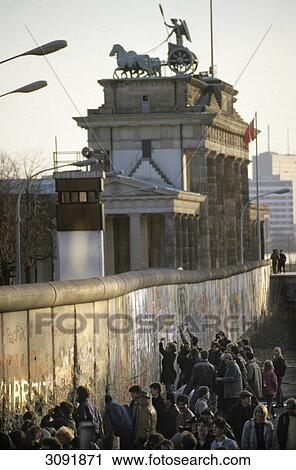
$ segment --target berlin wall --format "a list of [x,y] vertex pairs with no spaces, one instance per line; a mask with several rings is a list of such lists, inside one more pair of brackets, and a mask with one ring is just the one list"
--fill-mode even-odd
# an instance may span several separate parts
[[89,384],[96,403],[101,404],[106,384],[110,385],[111,393],[115,399],[124,402],[128,399],[128,387],[136,383],[147,387],[151,382],[159,380],[160,356],[158,350],[158,342],[161,337],[179,341],[178,326],[185,322],[199,337],[201,346],[207,349],[217,330],[224,330],[233,341],[252,326],[259,317],[267,312],[270,267],[265,261],[234,269],[213,270],[205,273],[176,270],[151,270],[127,273],[106,278],[0,287],[0,408],[7,416],[17,412],[29,404],[38,411],[65,399],[78,384]]

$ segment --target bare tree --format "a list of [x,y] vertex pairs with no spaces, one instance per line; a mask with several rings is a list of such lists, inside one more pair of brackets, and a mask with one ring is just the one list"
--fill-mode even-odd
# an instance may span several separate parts
[[[41,169],[40,162],[36,157],[24,157],[21,161],[21,165],[16,165],[15,161],[2,152],[0,156],[0,285],[12,283],[16,265],[16,251],[15,247],[16,239],[16,202],[18,193],[24,189],[20,207],[21,219],[21,259],[24,270],[26,283],[36,282],[37,261],[48,259],[52,263],[54,250],[53,241],[53,223],[55,216],[55,193],[44,193],[43,189],[45,180],[32,178]],[[19,174],[25,175],[25,179],[19,179]]]

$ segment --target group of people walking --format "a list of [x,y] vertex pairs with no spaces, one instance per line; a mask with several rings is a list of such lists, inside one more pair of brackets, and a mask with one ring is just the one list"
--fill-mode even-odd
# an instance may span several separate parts
[[273,249],[271,256],[273,274],[281,273],[281,272],[285,273],[286,256],[283,250]]
[[[102,415],[91,399],[87,387],[79,386],[74,397],[61,403],[41,417],[29,410],[8,429],[0,420],[0,449],[110,449],[114,448],[127,449],[194,449],[198,450],[217,449],[235,450],[240,449],[296,449],[296,398],[289,398],[284,409],[284,399],[281,386],[287,365],[279,347],[274,347],[274,357],[262,364],[257,360],[247,338],[235,344],[229,341],[223,331],[218,332],[208,350],[200,348],[198,338],[181,325],[180,330],[181,345],[178,351],[177,342],[166,342],[162,337],[159,344],[161,363],[160,382],[151,383],[148,389],[138,384],[129,387],[130,401],[127,405],[114,401],[107,386],[105,393],[105,403]],[[275,430],[276,406],[285,410],[280,415]]]

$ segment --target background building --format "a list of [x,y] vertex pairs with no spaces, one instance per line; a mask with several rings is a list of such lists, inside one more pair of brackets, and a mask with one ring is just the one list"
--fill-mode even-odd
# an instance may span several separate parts
[[[268,207],[269,213],[269,221],[268,236],[266,240],[265,253],[268,256],[273,248],[283,249],[287,255],[287,262],[296,263],[296,162],[296,155],[284,155],[273,152],[265,152],[260,154],[258,158],[259,172],[259,192],[277,191],[284,188],[290,189],[289,193],[279,195],[273,194],[260,198],[260,203],[264,203]],[[256,176],[255,157],[253,157],[253,177],[250,181],[250,197],[256,197]]]
[[[202,75],[187,76],[100,80],[99,84],[104,88],[105,103],[97,109],[89,109],[86,117],[75,118],[78,125],[88,130],[88,145],[99,151],[101,147],[105,149],[110,160],[106,165],[107,169],[122,170],[125,177],[166,187],[166,191],[182,192],[183,196],[196,193],[205,199],[197,208],[199,244],[190,268],[201,269],[217,268],[240,264],[240,218],[241,208],[249,200],[248,177],[247,168],[249,161],[243,138],[247,125],[234,109],[237,92],[232,86],[218,79]],[[176,217],[172,217],[170,228],[171,234],[170,245],[165,248],[172,250],[167,267],[189,267],[188,262],[174,254],[175,247],[180,243],[179,228],[181,222],[183,235],[182,241],[186,252],[191,235],[190,220],[184,211],[182,222]],[[108,202],[106,206],[107,229],[117,233],[113,224],[118,222],[116,217],[126,215],[126,223],[131,229],[133,222],[129,205],[119,196],[116,202],[118,213],[112,212],[113,222],[108,221]],[[251,234],[249,210],[244,229],[245,260],[256,259],[254,246],[256,241]],[[130,264],[130,269],[136,269],[140,267]],[[113,252],[119,249],[114,246]]]

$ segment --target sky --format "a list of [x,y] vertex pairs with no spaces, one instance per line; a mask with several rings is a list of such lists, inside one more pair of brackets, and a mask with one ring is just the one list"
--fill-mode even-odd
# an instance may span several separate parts
[[[37,46],[32,37],[39,45],[58,39],[67,39],[68,47],[47,57],[55,73],[50,68],[44,57],[23,57],[1,65],[0,82],[0,95],[36,80],[47,80],[47,88],[28,94],[13,94],[1,98],[0,129],[0,150],[19,160],[28,154],[37,155],[44,167],[51,165],[56,135],[59,151],[77,151],[87,145],[87,132],[78,127],[72,116],[86,116],[88,108],[98,108],[103,102],[102,88],[97,83],[98,79],[111,78],[116,65],[115,57],[108,57],[114,43],[119,43],[127,50],[143,53],[160,44],[166,38],[166,32],[158,6],[159,0],[6,0],[0,0],[0,61]],[[217,77],[231,84],[235,82],[271,24],[271,29],[244,73],[235,86],[239,93],[237,98],[236,109],[247,123],[258,113],[258,127],[261,131],[259,142],[259,152],[267,151],[267,126],[270,125],[270,147],[272,151],[287,153],[287,130],[289,126],[289,143],[290,153],[296,152],[296,114],[294,109],[296,101],[295,73],[296,15],[296,0],[213,0],[214,40],[214,62],[217,67]],[[210,65],[209,0],[161,0],[167,21],[173,17],[186,19],[193,43],[185,43],[199,58],[199,71],[206,71]],[[165,61],[167,54],[167,44],[149,54]],[[255,147],[251,143],[250,154],[254,153]]]

